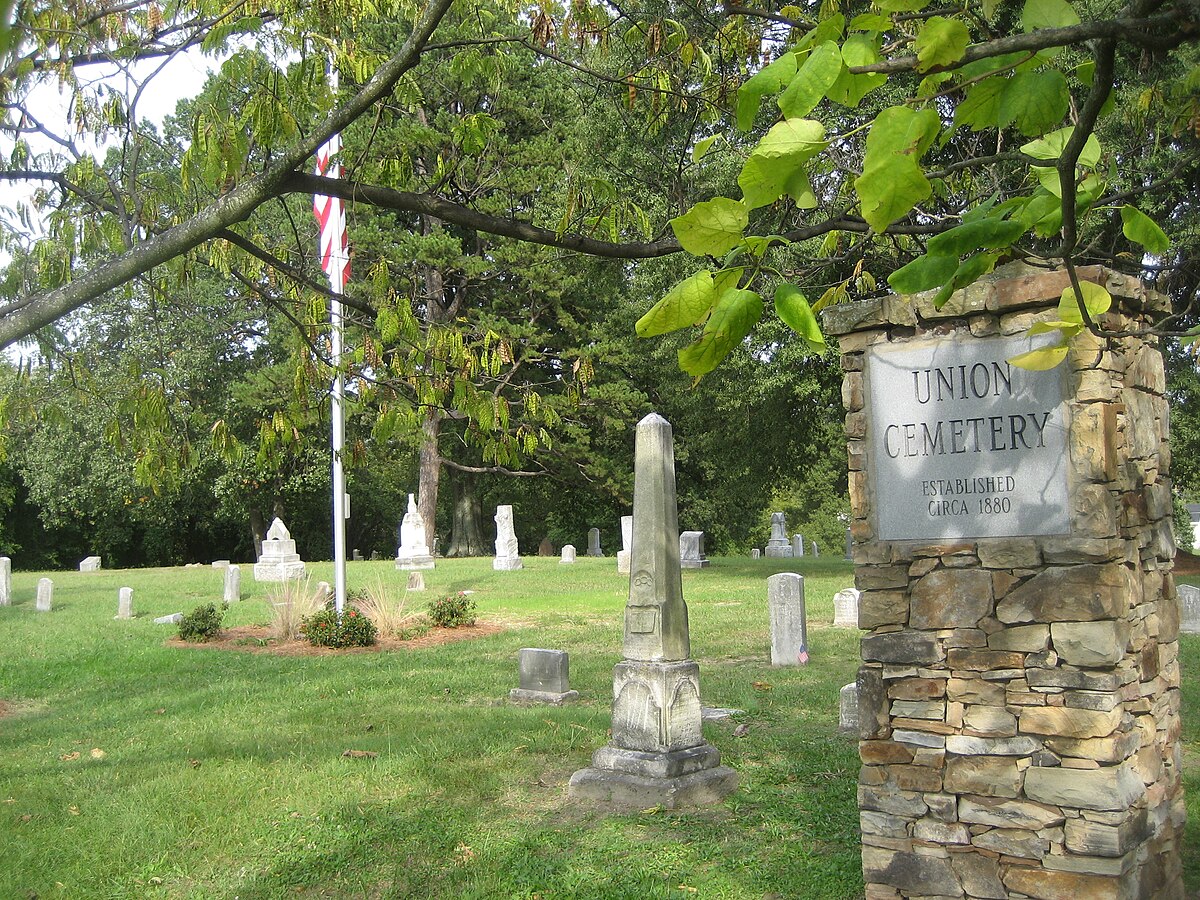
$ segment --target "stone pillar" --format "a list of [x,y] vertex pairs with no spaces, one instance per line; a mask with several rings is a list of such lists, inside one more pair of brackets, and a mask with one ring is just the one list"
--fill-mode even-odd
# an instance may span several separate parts
[[51,579],[47,577],[43,577],[37,582],[36,601],[36,611],[41,612],[46,612],[51,611],[52,607],[53,589],[53,583]]
[[6,557],[0,557],[0,606],[7,606],[11,605],[11,558]]
[[[849,456],[853,546],[864,664],[858,678],[862,767],[859,800],[867,897],[1183,897],[1178,848],[1185,813],[1180,775],[1178,641],[1180,609],[1170,569],[1173,552],[1163,367],[1155,340],[1137,335],[1104,341],[1085,332],[1074,340],[1061,365],[1039,373],[1007,362],[1031,347],[1025,331],[1036,321],[1055,320],[1067,274],[1015,264],[956,294],[938,310],[929,296],[891,297],[834,307],[824,314],[827,333],[840,338]],[[1104,284],[1116,300],[1103,325],[1134,335],[1165,308],[1135,280],[1098,268],[1080,268],[1079,278]]]
[[775,666],[790,666],[803,665],[808,662],[805,601],[803,577],[796,573],[780,573],[767,578],[771,647],[771,664]]
[[119,589],[118,602],[118,612],[114,619],[127,620],[133,618],[133,589],[128,587],[123,587]]
[[240,566],[235,564],[231,564],[225,569],[223,583],[223,602],[228,603],[237,602],[241,599],[240,576]]

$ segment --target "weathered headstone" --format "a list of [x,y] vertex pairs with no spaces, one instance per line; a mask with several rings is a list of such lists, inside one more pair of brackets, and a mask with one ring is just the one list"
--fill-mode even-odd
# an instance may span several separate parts
[[680,561],[682,568],[701,568],[709,566],[710,562],[705,556],[703,531],[688,531],[681,533],[679,539]]
[[1180,619],[1180,632],[1194,634],[1200,633],[1200,588],[1189,584],[1177,584],[1176,589],[1179,598],[1181,610]]
[[576,563],[576,549],[574,545],[570,544],[567,544],[562,547],[560,563],[571,564]]
[[619,575],[629,575],[633,534],[633,516],[621,516],[621,526],[622,546],[617,555],[617,570]]
[[397,570],[418,570],[435,568],[434,558],[428,547],[426,525],[419,511],[414,495],[409,493],[407,503],[407,510],[401,522],[401,543],[398,549],[395,563]]
[[554,545],[548,536],[545,536],[539,544],[538,549],[538,557],[549,557],[555,555],[555,550]]
[[627,808],[696,806],[719,801],[737,786],[737,773],[720,763],[720,752],[702,738],[699,667],[691,658],[687,611],[682,592],[672,431],[668,421],[653,413],[638,423],[636,435],[632,573],[626,609],[622,661],[615,666],[611,742],[594,753],[591,766],[574,772],[569,782],[569,797]]
[[851,510],[863,664],[857,680],[862,768],[858,784],[866,897],[939,897],[1146,898],[1177,900],[1185,896],[1179,856],[1186,813],[1181,775],[1179,655],[1180,607],[1171,572],[1173,552],[1166,382],[1154,323],[1170,309],[1168,301],[1126,276],[1096,267],[1078,267],[1077,279],[1101,285],[1114,300],[1101,322],[1117,339],[1078,333],[1052,369],[1013,366],[1014,356],[1056,345],[1059,333],[1029,336],[1030,325],[1060,320],[1060,297],[1071,298],[1069,273],[1015,263],[1001,268],[935,307],[930,294],[843,304],[824,311],[825,333],[837,337],[842,353]]
[[261,554],[253,569],[255,581],[279,582],[304,577],[305,565],[296,552],[295,543],[283,522],[277,517],[273,521],[262,544]]
[[119,589],[118,600],[118,610],[115,619],[126,620],[133,618],[133,589],[128,587],[123,587]]
[[228,567],[231,563],[231,561],[227,559],[222,559],[220,560],[215,560],[211,562],[211,567],[215,569]]
[[11,605],[12,599],[11,574],[11,557],[4,556],[0,558],[0,606],[7,606]]
[[319,598],[324,602],[332,595],[332,589],[329,583],[322,581],[318,583],[316,591]]
[[791,543],[792,547],[792,554],[794,558],[799,558],[805,556],[805,547],[804,538],[802,533],[793,534]]
[[495,519],[497,530],[497,537],[495,543],[496,554],[493,564],[494,570],[509,571],[522,569],[523,565],[519,553],[518,541],[515,532],[513,520],[513,513],[511,505],[499,505],[496,510]]
[[860,728],[859,699],[857,683],[852,682],[840,688],[839,699],[839,723],[838,732],[858,735]]
[[509,696],[513,701],[529,701],[558,704],[578,699],[578,692],[569,688],[569,659],[566,651],[534,648],[521,648],[518,653],[519,671],[519,687],[511,690]]
[[372,550],[369,557],[369,561],[378,561],[382,559],[380,552],[377,550]]
[[179,612],[178,613],[170,614],[158,617],[153,620],[154,624],[179,624],[183,618],[183,613]]
[[79,572],[90,572],[99,571],[102,567],[102,558],[99,556],[89,556],[82,560],[79,565]]
[[768,578],[767,582],[771,648],[771,664],[775,666],[793,666],[807,664],[809,658],[807,648],[806,615],[803,577],[795,573],[779,573]]
[[751,559],[756,560],[761,559],[761,552],[759,548],[752,548],[750,555]]
[[850,627],[855,628],[859,627],[859,605],[861,593],[858,589],[851,587],[838,591],[833,597],[834,613],[833,626],[838,627]]
[[240,567],[235,564],[231,564],[225,569],[223,583],[223,602],[228,603],[237,602],[241,600]]
[[767,558],[791,558],[793,554],[792,547],[787,536],[786,518],[784,512],[775,512],[771,514],[770,537],[765,547],[764,554]]
[[811,554],[813,558],[818,558],[820,554],[818,543],[815,540],[811,542]]
[[588,542],[587,557],[603,557],[603,552],[601,548],[600,532],[598,528],[594,527],[589,529],[588,536]]
[[51,579],[47,577],[43,577],[37,582],[36,603],[36,610],[39,612],[46,612],[51,611],[53,598],[53,583]]
[[352,555],[351,557],[352,561],[363,561],[363,556],[361,551],[358,547],[352,550]]
[[414,570],[409,573],[407,583],[407,590],[416,592],[426,590],[423,572],[418,570]]

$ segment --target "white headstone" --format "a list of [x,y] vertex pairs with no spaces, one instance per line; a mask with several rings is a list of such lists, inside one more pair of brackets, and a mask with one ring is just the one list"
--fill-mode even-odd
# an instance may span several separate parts
[[848,627],[857,628],[859,620],[858,612],[860,595],[860,591],[852,587],[841,590],[834,595],[834,627]]
[[805,556],[804,539],[803,534],[797,533],[792,536],[792,543],[793,557],[796,558]]
[[178,624],[183,620],[183,613],[175,613],[155,618],[154,620],[154,624]]
[[779,573],[768,578],[767,582],[771,648],[771,664],[775,666],[794,666],[807,664],[808,660],[806,629],[806,614],[803,577],[796,573]]
[[518,543],[513,522],[513,513],[511,505],[499,505],[496,510],[495,519],[497,530],[497,537],[495,542],[496,556],[493,562],[493,570],[508,571],[523,569],[523,564],[519,555]]
[[416,592],[426,590],[423,572],[418,570],[414,570],[409,572],[407,583],[407,590]]
[[39,612],[46,612],[50,611],[52,607],[53,589],[53,582],[49,577],[44,577],[38,580],[36,599],[36,610]]
[[688,531],[681,533],[679,537],[680,553],[680,563],[682,568],[700,568],[707,567],[711,562],[705,557],[704,544],[704,531]]
[[576,562],[576,549],[574,545],[570,544],[567,544],[562,547],[560,563],[572,564]]
[[325,601],[331,596],[332,589],[329,583],[321,581],[317,586],[317,594],[323,603]]
[[352,550],[352,561],[363,561],[363,556],[361,550],[357,548]]
[[89,556],[80,562],[79,567],[79,572],[92,572],[100,570],[102,566],[102,558],[99,556]]
[[241,597],[240,578],[240,566],[231,564],[225,569],[223,587],[223,602],[228,603],[240,601]]
[[213,560],[210,567],[215,568],[224,568],[228,567],[231,563],[229,559]]
[[419,511],[414,495],[410,493],[408,497],[408,506],[401,523],[401,543],[397,553],[395,566],[399,570],[435,569],[435,562],[428,545],[426,525]]
[[273,521],[262,544],[262,551],[258,561],[254,566],[254,581],[279,582],[304,577],[305,565],[295,550],[295,543],[283,522],[277,517]]
[[133,589],[128,587],[119,588],[118,611],[115,619],[133,619]]
[[750,555],[751,560],[757,560],[761,558],[761,552],[759,548],[752,548]]
[[617,552],[617,566],[618,574],[629,575],[633,534],[633,516],[621,516],[622,549]]
[[839,707],[839,732],[858,734],[860,727],[857,682],[852,682],[840,688]]
[[815,540],[811,542],[811,554],[814,558],[818,558],[820,554],[819,551],[819,546]]
[[11,557],[0,557],[0,606],[7,606],[11,605]]
[[1177,584],[1177,593],[1181,607],[1181,614],[1179,630],[1184,633],[1194,634],[1200,632],[1200,588],[1189,584]]
[[792,558],[793,554],[792,546],[787,537],[786,518],[784,512],[774,512],[771,516],[770,530],[771,529],[770,537],[765,547],[764,555],[768,558]]

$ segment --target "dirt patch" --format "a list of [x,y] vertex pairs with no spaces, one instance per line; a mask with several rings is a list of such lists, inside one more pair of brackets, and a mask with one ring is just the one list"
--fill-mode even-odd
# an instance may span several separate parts
[[402,640],[392,637],[380,637],[375,645],[368,647],[345,648],[339,649],[315,646],[303,640],[280,642],[272,638],[270,626],[262,625],[241,626],[222,630],[218,637],[207,642],[186,642],[176,637],[165,642],[167,646],[186,649],[202,649],[229,650],[287,656],[317,656],[411,650],[486,637],[505,631],[508,626],[492,622],[478,622],[474,625],[455,628],[433,628],[426,634],[410,640]]
[[1173,569],[1175,574],[1184,575],[1195,575],[1200,574],[1200,558],[1192,554],[1182,550],[1178,550],[1175,556]]
[[13,706],[0,698],[0,720],[12,714],[14,710]]

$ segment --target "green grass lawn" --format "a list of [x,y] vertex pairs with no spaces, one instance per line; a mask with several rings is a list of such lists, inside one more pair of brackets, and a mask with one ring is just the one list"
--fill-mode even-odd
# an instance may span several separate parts
[[[606,815],[567,801],[566,781],[607,740],[612,667],[619,659],[626,583],[611,558],[561,566],[556,559],[526,558],[524,571],[494,573],[489,559],[442,561],[426,577],[428,598],[459,589],[474,589],[481,619],[506,625],[498,635],[421,649],[308,657],[166,646],[174,627],[153,625],[154,617],[220,599],[222,574],[207,568],[55,573],[54,611],[34,612],[35,573],[13,574],[15,606],[0,609],[0,699],[11,705],[0,731],[0,898],[238,897],[641,898],[846,898],[862,896],[855,790],[858,765],[855,742],[836,733],[838,690],[857,670],[858,631],[832,628],[832,594],[852,581],[850,565],[841,561],[720,559],[683,577],[705,705],[744,709],[742,716],[704,726],[706,735],[740,776],[739,790],[718,807],[692,812]],[[811,663],[802,669],[770,667],[765,578],[785,569],[805,574]],[[518,649],[527,645],[567,649],[580,703],[559,707],[509,705]],[[244,599],[225,615],[229,626],[268,622],[267,592],[244,566]],[[406,576],[385,561],[350,563],[350,589],[381,579],[399,587]],[[1200,638],[1184,637],[1185,715],[1200,702],[1194,671]],[[121,586],[133,586],[136,620],[113,621]],[[1200,728],[1185,717],[1187,750],[1195,754]],[[330,564],[314,564],[311,578],[332,581]],[[1187,859],[1193,882],[1200,883],[1200,865],[1192,852]],[[372,751],[374,758],[346,758],[345,750]],[[1200,797],[1200,780],[1191,776],[1188,793]]]

